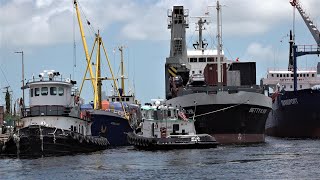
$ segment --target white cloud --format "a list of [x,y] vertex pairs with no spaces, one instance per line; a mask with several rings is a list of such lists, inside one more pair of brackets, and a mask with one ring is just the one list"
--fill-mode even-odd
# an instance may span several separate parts
[[[214,5],[212,1],[206,0],[179,0],[175,1],[165,0],[148,1],[116,0],[81,0],[80,4],[87,17],[94,27],[103,31],[112,28],[113,23],[120,23],[119,31],[119,35],[126,39],[141,40],[158,40],[169,39],[169,32],[166,27],[167,19],[167,9],[171,9],[173,5],[183,5],[190,10],[190,16],[196,16],[203,15],[205,10],[209,10],[212,17],[212,23],[210,28],[214,33],[216,12],[214,8],[208,8],[207,5]],[[7,39],[12,39],[11,44],[17,46],[26,45],[37,45],[54,44],[64,42],[70,42],[73,36],[72,32],[73,18],[72,0],[67,1],[63,0],[8,0],[7,3],[0,4],[0,23],[2,27],[0,30],[0,34]],[[225,5],[222,10],[223,26],[224,36],[245,36],[260,35],[270,30],[283,21],[290,21],[292,17],[292,8],[287,0],[270,0],[266,1],[238,0],[224,0],[220,3]],[[318,0],[311,0],[309,1],[303,1],[303,5],[314,18],[320,15],[317,8],[320,4]],[[191,25],[194,20],[190,18]],[[190,32],[195,30],[190,28]]]

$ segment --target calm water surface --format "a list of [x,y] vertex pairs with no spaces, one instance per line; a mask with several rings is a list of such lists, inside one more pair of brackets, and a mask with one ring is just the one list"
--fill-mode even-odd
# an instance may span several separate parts
[[265,143],[256,145],[244,146],[221,146],[215,149],[159,151],[152,152],[135,150],[131,147],[111,149],[91,154],[56,157],[49,157],[34,159],[13,159],[2,157],[0,160],[0,179],[153,179],[256,179],[320,179],[320,140],[286,140],[267,137]]

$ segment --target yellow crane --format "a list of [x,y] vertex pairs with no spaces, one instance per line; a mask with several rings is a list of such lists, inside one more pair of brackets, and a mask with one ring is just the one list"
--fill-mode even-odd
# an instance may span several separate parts
[[[96,35],[92,50],[90,56],[89,54],[86,40],[82,24],[82,20],[81,19],[77,0],[74,0],[74,6],[76,10],[77,17],[83,45],[86,57],[87,65],[86,71],[83,78],[80,90],[80,94],[81,93],[83,86],[85,80],[90,80],[91,80],[94,91],[94,109],[101,109],[102,104],[101,103],[101,92],[102,80],[113,80],[114,85],[118,91],[118,88],[112,69],[105,47],[99,32]],[[105,55],[112,78],[102,77],[101,76],[101,54],[100,56],[101,46]],[[96,72],[94,77],[93,72],[91,64],[91,59],[96,45],[97,45],[96,54]],[[126,119],[130,119],[124,108],[120,94],[121,93],[118,93],[121,105],[126,118]],[[89,69],[90,74],[90,78],[89,79],[85,78]]]

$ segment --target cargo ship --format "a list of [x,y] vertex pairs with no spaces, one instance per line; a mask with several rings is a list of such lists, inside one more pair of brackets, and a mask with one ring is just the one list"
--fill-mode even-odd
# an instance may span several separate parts
[[263,94],[263,90],[256,83],[256,69],[255,62],[243,62],[228,60],[224,55],[222,48],[220,17],[220,12],[221,6],[217,0],[217,30],[218,44],[216,50],[207,49],[208,44],[202,39],[202,34],[203,26],[206,22],[205,17],[199,17],[198,25],[199,35],[199,41],[193,45],[194,50],[187,50],[185,36],[186,29],[189,25],[188,19],[189,11],[181,6],[174,6],[173,9],[168,11],[168,28],[171,29],[171,41],[170,56],[166,59],[165,70],[165,83],[166,105],[184,109],[188,116],[196,120],[195,123],[196,132],[200,134],[208,134],[213,136],[220,144],[237,144],[258,143],[265,142],[265,123],[272,106],[271,99]]
[[291,1],[291,5],[295,7],[299,12],[316,41],[318,45],[313,46],[307,45],[299,46],[295,45],[293,32],[290,30],[289,53],[289,60],[288,69],[282,70],[278,70],[272,69],[268,70],[267,77],[261,81],[272,98],[272,107],[273,111],[270,113],[266,123],[266,134],[270,136],[289,138],[320,138],[320,115],[319,111],[320,101],[320,78],[316,75],[318,74],[317,67],[313,67],[305,69],[301,68],[297,71],[297,56],[309,54],[319,54],[320,34],[318,30],[297,1]]

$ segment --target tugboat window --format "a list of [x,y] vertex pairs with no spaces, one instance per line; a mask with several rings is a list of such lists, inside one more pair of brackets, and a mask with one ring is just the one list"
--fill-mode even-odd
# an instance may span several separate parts
[[117,97],[117,101],[120,101],[119,97],[118,99]]
[[57,88],[55,87],[50,87],[50,95],[56,95],[57,93]]
[[35,88],[35,96],[39,96],[40,94],[40,89],[39,88]]
[[58,91],[59,96],[63,96],[64,94],[64,88],[60,87],[59,86]]
[[190,58],[190,62],[197,62],[197,58]]
[[314,74],[312,74],[312,77],[314,77]]
[[42,87],[41,90],[41,95],[43,96],[47,96],[48,94],[48,87]]
[[127,103],[129,100],[129,98],[126,98]]
[[33,97],[33,87],[30,92],[30,96]]

